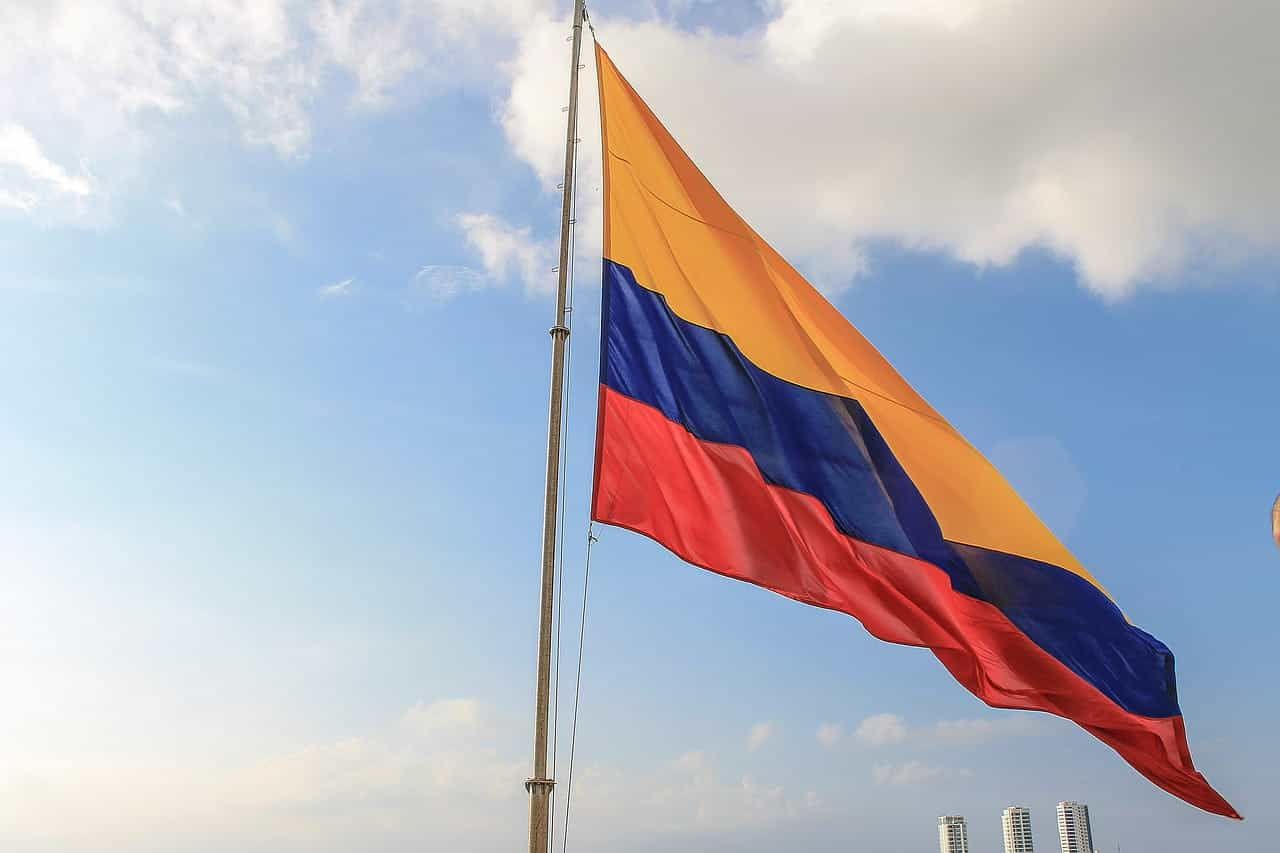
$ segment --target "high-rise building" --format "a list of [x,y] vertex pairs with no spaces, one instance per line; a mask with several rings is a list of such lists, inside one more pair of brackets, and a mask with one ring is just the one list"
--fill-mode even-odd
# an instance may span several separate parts
[[1057,804],[1057,821],[1062,853],[1093,853],[1094,849],[1088,808],[1086,804],[1069,801],[1064,801]]
[[1027,807],[1011,806],[1002,812],[1002,821],[1004,844],[1004,853],[1033,853],[1033,844],[1030,811]]
[[940,853],[969,853],[966,821],[963,816],[939,816],[938,823]]

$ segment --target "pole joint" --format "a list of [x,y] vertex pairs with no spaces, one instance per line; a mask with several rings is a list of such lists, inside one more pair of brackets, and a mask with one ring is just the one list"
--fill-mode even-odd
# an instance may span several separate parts
[[549,792],[554,787],[556,783],[554,779],[540,778],[531,778],[524,781],[526,792],[533,793],[535,788],[540,790],[544,789]]
[[562,339],[568,337],[570,333],[570,329],[564,325],[558,324],[550,328],[549,332],[553,337],[557,337]]

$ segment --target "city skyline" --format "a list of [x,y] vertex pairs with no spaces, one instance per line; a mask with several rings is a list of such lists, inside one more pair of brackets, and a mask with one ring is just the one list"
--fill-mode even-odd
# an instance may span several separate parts
[[[1057,802],[1055,807],[1057,836],[1061,853],[1098,853],[1093,836],[1089,806],[1084,802],[1066,800]],[[1032,808],[1025,806],[1007,806],[1001,813],[1002,837],[1005,853],[1034,853],[1034,840],[1032,825]],[[937,818],[940,853],[969,853],[968,817],[964,815],[944,815]]]

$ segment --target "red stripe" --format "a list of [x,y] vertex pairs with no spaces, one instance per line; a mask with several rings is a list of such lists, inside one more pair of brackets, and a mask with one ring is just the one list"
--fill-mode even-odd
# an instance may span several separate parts
[[797,600],[852,615],[876,638],[930,649],[959,682],[990,706],[1045,711],[1074,721],[1106,743],[1153,783],[1205,810],[1236,818],[1240,815],[1193,769],[1181,717],[1149,718],[1128,713],[1025,636],[996,607],[954,591],[944,571],[922,560],[858,541],[837,530],[827,510],[814,497],[765,483],[749,453],[741,447],[701,441],[653,408],[601,386],[592,518],[649,536],[696,566],[758,585]]

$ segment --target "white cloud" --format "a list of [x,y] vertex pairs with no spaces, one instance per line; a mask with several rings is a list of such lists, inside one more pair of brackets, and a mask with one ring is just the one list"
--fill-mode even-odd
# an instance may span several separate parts
[[[514,54],[503,67],[509,78],[509,87],[499,113],[499,119],[512,152],[531,167],[547,192],[558,196],[564,175],[566,115],[554,107],[567,105],[568,87],[566,37],[570,30],[569,21],[541,16],[533,19],[522,27]],[[575,232],[580,256],[599,256],[603,223],[598,99],[595,93],[594,53],[588,40],[584,46],[580,76],[578,130],[579,139],[576,186],[577,204]]]
[[[895,713],[878,713],[860,722],[854,731],[854,738],[868,747],[885,747],[892,744],[910,742],[921,747],[939,747],[943,745],[968,745],[985,743],[1000,739],[1043,734],[1046,728],[1038,717],[1021,713],[1007,713],[999,717],[964,720],[941,720],[925,726],[909,726]],[[818,740],[829,747],[839,742],[844,732],[839,724],[824,724],[818,727]]]
[[309,20],[324,59],[348,72],[356,82],[356,103],[371,107],[386,106],[411,78],[416,92],[460,85],[486,86],[509,46],[510,38],[539,13],[537,0],[408,0],[401,2],[370,2],[366,0],[326,0],[314,10]]
[[[1191,0],[1169,0],[1155,20],[1139,0],[1021,3],[998,0],[918,0],[848,3],[835,0],[771,0],[768,23],[736,36],[681,31],[665,21],[597,17],[597,28],[621,67],[732,203],[829,293],[845,287],[864,269],[866,244],[880,240],[945,252],[978,265],[1007,264],[1028,248],[1044,248],[1073,262],[1086,285],[1110,299],[1197,268],[1280,251],[1280,180],[1270,160],[1280,145],[1280,114],[1268,108],[1280,80],[1270,35],[1280,23],[1280,6],[1259,0],[1228,4],[1207,17]],[[567,22],[537,0],[323,0],[121,0],[89,4],[65,1],[18,4],[0,19],[0,115],[7,116],[6,149],[22,152],[21,182],[0,178],[0,207],[57,221],[99,222],[114,192],[144,171],[153,139],[198,116],[202,132],[229,124],[242,141],[294,160],[310,151],[318,105],[352,86],[356,106],[384,108],[449,87],[487,94],[506,89],[496,114],[513,150],[552,192],[561,178]],[[584,58],[579,236],[583,255],[593,255],[600,227],[598,135],[590,50]]]
[[27,128],[14,123],[0,124],[0,205],[27,212],[49,204],[64,204],[74,207],[83,206],[84,199],[92,193],[93,187],[90,176],[82,169],[81,174],[73,175],[64,167],[48,158],[37,141]]
[[[568,92],[566,38],[570,30],[568,20],[532,14],[521,26],[513,55],[501,67],[510,85],[497,115],[508,142],[516,156],[532,168],[550,199],[558,201],[564,176],[565,114],[554,107],[567,105]],[[603,232],[598,104],[594,92],[594,55],[587,39],[582,58],[585,67],[580,73],[579,128],[573,261],[576,270],[597,270]],[[536,240],[529,228],[483,212],[463,215],[477,233],[474,240],[468,227],[468,242],[481,252],[486,272],[500,280],[508,276],[507,268],[520,268],[527,295],[555,295],[556,277],[550,270],[558,258],[558,233]],[[491,264],[489,257],[508,260]]]
[[686,773],[696,773],[705,770],[708,766],[707,758],[704,752],[700,751],[692,751],[683,754],[672,763],[676,770]]
[[[563,177],[567,116],[556,107],[567,106],[569,53],[565,41],[570,29],[568,20],[542,17],[531,22],[524,30],[506,69],[510,77],[510,87],[499,114],[502,126],[514,153],[533,169],[547,190],[554,191]],[[585,144],[578,150],[581,157],[595,164],[599,162],[597,100],[594,96],[594,61],[589,41],[584,45],[583,62],[586,66],[580,73],[578,125]]]
[[819,743],[826,748],[832,748],[839,744],[844,738],[844,730],[842,725],[838,723],[821,723],[817,729],[816,736]]
[[87,196],[91,191],[89,180],[83,176],[72,176],[61,166],[51,161],[44,155],[36,141],[26,129],[16,124],[0,125],[0,165],[15,167],[32,180],[49,186],[56,192],[78,196]]
[[495,283],[500,284],[512,279],[520,280],[527,294],[542,295],[555,292],[556,274],[553,270],[554,249],[548,244],[533,238],[529,228],[511,225],[495,215],[482,213],[465,213],[458,216],[457,221],[469,246],[477,253],[485,271]]
[[[62,756],[40,749],[13,756],[0,770],[0,830],[15,844],[62,850],[135,849],[141,839],[168,849],[191,849],[212,844],[219,849],[247,849],[269,837],[273,848],[320,850],[432,848],[493,852],[518,844],[528,804],[520,782],[529,775],[527,744],[500,710],[473,696],[423,702],[365,730],[300,744],[285,736],[291,747],[209,750],[198,738],[179,753],[92,754],[77,750]],[[654,835],[653,815],[662,815],[660,835],[686,845],[676,836],[739,832],[801,817],[822,806],[817,790],[792,792],[728,768],[717,767],[705,752],[693,751],[669,760],[629,757],[625,767],[580,765],[575,777],[573,837],[587,849],[611,849],[622,840]]]
[[441,732],[476,731],[485,724],[486,707],[477,699],[452,699],[438,701],[431,703],[418,703],[406,712],[403,719],[404,724],[420,735],[434,735]]
[[900,764],[890,764],[878,765],[873,768],[872,775],[873,780],[877,785],[898,787],[919,785],[951,778],[971,776],[971,772],[965,769],[957,770],[929,765],[917,760],[913,760]]
[[321,286],[317,291],[321,298],[328,299],[340,298],[349,296],[356,291],[355,281],[352,277],[333,283]]
[[331,0],[326,0],[316,7],[311,17],[311,23],[318,40],[335,63],[350,71],[357,82],[357,101],[373,107],[384,103],[390,98],[390,90],[424,60],[410,36],[411,23],[407,8],[400,6],[381,4],[373,6],[364,2],[335,3]]
[[907,739],[907,729],[901,718],[891,713],[883,713],[868,717],[861,721],[854,732],[855,738],[862,743],[873,746],[880,746],[902,742]]
[[[995,718],[983,718],[944,720],[918,727],[909,727],[900,716],[890,713],[877,714],[863,719],[854,731],[854,738],[864,746],[880,747],[908,742],[917,747],[928,747],[974,745],[1007,738],[1042,735],[1047,731],[1041,719],[1033,715],[1010,712]],[[843,739],[843,727],[835,723],[824,723],[818,729],[817,738],[824,746],[833,747]]]
[[754,752],[766,743],[776,731],[776,727],[774,723],[766,721],[757,723],[752,726],[747,737],[747,746],[748,750]]
[[[352,101],[357,108],[387,108],[398,101],[463,86],[487,93],[494,85],[493,70],[510,51],[516,31],[536,12],[535,0],[387,0],[329,0],[314,4],[298,0],[52,0],[48,2],[8,4],[0,23],[0,117],[57,150],[24,160],[43,169],[46,188],[61,186],[63,207],[56,210],[44,193],[25,187],[16,189],[0,174],[0,205],[62,223],[93,224],[107,220],[112,194],[145,182],[150,150],[185,128],[195,128],[203,138],[224,135],[292,161],[306,157],[312,147],[316,111],[355,84]],[[83,166],[78,172],[57,164],[88,162],[101,180],[91,179]],[[92,187],[92,204],[70,205],[71,197],[84,197]],[[5,147],[12,147],[13,136],[5,129]]]
[[976,0],[864,0],[852,3],[841,0],[783,0],[776,4],[780,13],[766,30],[764,38],[769,50],[779,58],[793,62],[811,61],[833,29],[849,26],[868,28],[905,25],[931,29],[955,29],[970,23],[982,6],[991,4]]
[[661,815],[661,834],[669,840],[680,834],[697,833],[698,839],[710,834],[754,829],[803,816],[819,808],[822,801],[815,790],[793,795],[780,785],[764,785],[748,774],[735,774],[716,767],[703,752],[691,752],[655,772],[645,770],[624,773],[615,769],[591,768],[582,777],[587,780],[580,789],[575,781],[574,807],[574,836],[581,832],[585,847],[610,850],[620,838],[645,836],[653,832],[652,815]]
[[31,191],[17,191],[6,189],[0,189],[0,207],[6,207],[29,213],[40,203],[39,195]]
[[[1191,0],[1169,0],[1153,20],[1140,0],[1049,0],[1035,4],[990,0],[771,1],[768,23],[737,36],[682,31],[664,20],[597,19],[596,26],[623,70],[732,203],[828,292],[841,291],[865,268],[865,246],[880,239],[943,252],[978,265],[1005,264],[1038,246],[1072,261],[1087,286],[1112,299],[1182,272],[1280,251],[1280,182],[1270,160],[1280,145],[1280,114],[1268,108],[1280,79],[1269,36],[1280,22],[1280,6],[1260,0],[1227,5],[1207,17]],[[198,114],[207,128],[213,104],[243,141],[295,160],[310,151],[317,105],[351,81],[356,106],[380,109],[448,87],[488,93],[507,88],[496,114],[513,150],[552,192],[561,177],[567,26],[561,3],[490,0],[324,0],[119,0],[88,4],[64,2],[16,5],[0,22],[0,105],[12,175],[0,182],[0,206],[53,220],[96,222],[118,186],[143,171],[152,139]],[[582,91],[580,249],[593,256],[600,226],[598,135],[589,49]],[[538,278],[530,292],[550,292]]]
[[[527,771],[523,763],[500,756],[493,745],[496,732],[489,721],[490,711],[481,701],[469,698],[420,703],[409,709],[397,723],[367,735],[311,746],[263,761],[231,774],[225,780],[229,805],[252,808],[285,809],[303,814],[308,808],[323,807],[332,817],[357,816],[372,803],[394,803],[424,798],[439,802],[447,796],[494,801],[517,800],[519,775]],[[314,832],[304,816],[291,831]]]
[[[887,238],[913,248],[941,250],[980,266],[1008,264],[1026,249],[1044,248],[1073,262],[1084,284],[1107,298],[1120,298],[1142,284],[1175,277],[1190,263],[1230,263],[1248,252],[1275,253],[1280,247],[1280,180],[1271,162],[1280,145],[1280,112],[1267,108],[1280,81],[1270,35],[1280,24],[1280,6],[1260,0],[1233,4],[1207,16],[1190,0],[1163,4],[1157,20],[1139,0],[1023,3],[996,0],[841,3],[830,0],[775,0],[770,24],[740,37],[684,32],[662,22],[596,18],[597,29],[623,71],[727,198],[763,233],[830,289],[838,289],[858,272],[863,244]],[[545,105],[562,101],[565,24],[528,29],[510,66],[512,82],[501,120],[514,151],[553,187],[564,120]],[[597,157],[598,135],[585,114],[583,157]],[[830,271],[848,265],[843,279]]]
[[406,304],[412,308],[419,308],[428,303],[445,302],[464,292],[477,291],[492,285],[492,280],[487,278],[481,273],[469,267],[449,265],[428,265],[421,268],[410,281],[405,298]]
[[0,815],[7,839],[40,839],[43,845],[58,849],[127,848],[143,837],[166,840],[162,846],[183,850],[215,838],[224,849],[241,849],[254,840],[269,836],[278,847],[320,849],[351,848],[374,837],[398,839],[397,845],[419,843],[424,836],[447,838],[442,829],[461,834],[476,833],[495,848],[510,840],[492,826],[493,814],[508,815],[513,829],[525,804],[519,781],[527,772],[526,761],[508,759],[495,746],[499,728],[486,721],[491,710],[473,698],[418,704],[399,719],[362,734],[303,746],[256,759],[202,756],[198,747],[177,759],[136,756],[98,760],[87,754],[10,763],[0,776],[8,807]]
[[1044,734],[1046,730],[1039,718],[1024,714],[1012,714],[996,719],[967,719],[939,721],[921,733],[924,740],[944,745],[973,745],[1011,737],[1032,736]]
[[52,163],[81,163],[77,174],[62,166],[62,198],[45,198],[28,213],[50,223],[97,226],[109,221],[112,202],[124,187],[145,184],[154,144],[182,122],[196,123],[206,138],[227,126],[246,144],[266,147],[287,158],[302,156],[310,144],[309,108],[324,60],[306,49],[311,40],[299,37],[286,0],[106,0],[94,3],[54,0],[50,2],[9,4],[0,20],[0,111],[42,142]]
[[1,67],[6,78],[24,77],[34,90],[24,96],[10,95],[19,108],[30,108],[35,97],[47,98],[47,108],[79,122],[77,129],[94,138],[129,132],[135,115],[147,111],[170,116],[192,109],[202,98],[212,96],[232,115],[248,142],[269,146],[285,157],[304,153],[311,138],[306,109],[316,85],[317,59],[307,53],[286,0],[217,0],[174,2],[122,1],[90,4],[63,2],[29,5],[6,23],[7,35],[23,39],[39,33],[43,37],[10,54]]

